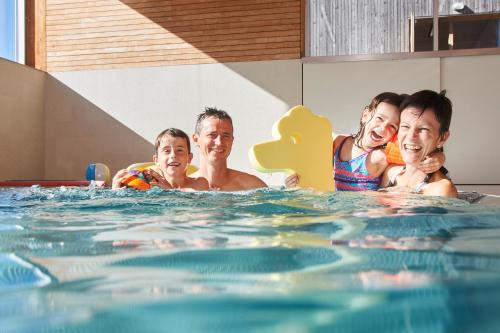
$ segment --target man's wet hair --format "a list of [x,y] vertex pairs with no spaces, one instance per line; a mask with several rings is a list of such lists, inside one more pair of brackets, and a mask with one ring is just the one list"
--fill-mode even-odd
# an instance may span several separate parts
[[449,98],[446,97],[446,90],[441,91],[440,93],[430,90],[422,90],[406,97],[401,104],[401,110],[411,107],[420,110],[420,115],[426,110],[432,110],[436,118],[440,125],[439,134],[442,138],[449,130],[452,114],[452,104]]
[[177,138],[183,138],[186,140],[188,151],[188,153],[191,153],[190,146],[190,140],[188,135],[183,131],[179,129],[175,128],[168,128],[161,132],[157,137],[155,141],[155,154],[157,154],[158,149],[160,145],[162,138],[168,135],[169,136]]
[[200,134],[201,130],[201,125],[204,120],[208,118],[214,118],[222,120],[228,120],[231,124],[231,126],[233,126],[232,119],[226,111],[218,109],[214,107],[206,107],[204,112],[198,115],[197,118],[195,129],[195,134]]

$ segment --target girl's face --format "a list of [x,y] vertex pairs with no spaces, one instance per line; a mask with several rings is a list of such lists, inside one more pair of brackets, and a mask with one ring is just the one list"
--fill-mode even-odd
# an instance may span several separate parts
[[362,123],[365,124],[365,130],[361,142],[363,148],[372,149],[383,145],[390,141],[398,131],[400,116],[399,108],[389,103],[381,102],[373,111],[365,110],[362,116]]
[[401,112],[401,122],[398,135],[398,139],[403,160],[408,164],[416,164],[423,160],[426,156],[436,150],[436,148],[441,148],[449,135],[449,131],[442,137],[439,132],[441,126],[432,110],[426,110],[423,112],[419,109],[412,107],[408,107]]

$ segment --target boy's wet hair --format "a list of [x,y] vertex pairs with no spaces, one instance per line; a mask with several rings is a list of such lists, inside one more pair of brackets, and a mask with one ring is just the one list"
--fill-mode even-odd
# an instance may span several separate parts
[[210,118],[214,118],[222,120],[228,120],[231,124],[231,126],[233,126],[232,119],[226,111],[218,109],[214,107],[206,107],[204,112],[198,115],[195,128],[195,132],[196,134],[200,134],[201,130],[201,124],[205,119]]
[[[404,98],[408,96],[407,94],[399,94],[391,92],[383,92],[374,97],[371,101],[369,105],[364,108],[369,111],[373,117],[374,111],[380,103],[384,102],[397,107],[401,112],[402,108],[400,106]],[[362,119],[360,119],[360,126],[358,132],[354,136],[354,144],[358,147],[362,148],[361,143],[362,138],[364,134],[366,124],[373,118],[371,118],[363,124]],[[381,148],[385,147],[385,145],[380,147]]]
[[411,107],[415,108],[421,111],[419,116],[426,110],[431,110],[435,116],[440,125],[439,134],[442,138],[449,130],[452,113],[452,104],[449,98],[446,97],[446,90],[441,91],[440,93],[430,90],[421,90],[405,98],[401,105],[401,110]]
[[169,136],[176,138],[184,138],[187,144],[188,152],[189,153],[191,153],[190,146],[190,140],[187,134],[183,131],[179,129],[175,128],[168,128],[161,132],[157,137],[155,141],[155,154],[157,154],[158,149],[160,145],[162,138],[168,135]]

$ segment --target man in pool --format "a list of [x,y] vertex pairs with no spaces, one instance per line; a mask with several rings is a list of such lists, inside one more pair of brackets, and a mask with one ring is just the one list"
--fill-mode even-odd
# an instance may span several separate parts
[[249,190],[268,186],[262,180],[255,176],[247,173],[228,168],[227,163],[227,159],[230,155],[233,142],[233,126],[231,117],[224,111],[213,108],[206,108],[204,112],[198,116],[194,133],[192,137],[194,143],[199,147],[200,153],[200,163],[199,170],[191,176],[194,177],[203,177],[208,180],[210,190],[231,191]]

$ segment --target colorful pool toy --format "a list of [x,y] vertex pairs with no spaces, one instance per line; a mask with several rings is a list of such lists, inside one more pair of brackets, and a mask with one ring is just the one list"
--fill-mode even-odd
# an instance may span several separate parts
[[[141,163],[136,163],[131,165],[127,168],[129,175],[122,181],[122,185],[136,189],[141,190],[148,190],[152,188],[151,182],[155,180],[153,176],[147,170],[152,170],[158,172],[155,162],[143,162]],[[197,171],[198,169],[197,167],[192,165],[188,165],[187,172],[187,176]]]

